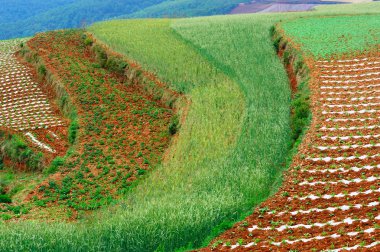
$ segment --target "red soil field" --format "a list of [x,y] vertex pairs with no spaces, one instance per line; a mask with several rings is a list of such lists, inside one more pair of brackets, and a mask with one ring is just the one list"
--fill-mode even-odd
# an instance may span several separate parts
[[128,83],[122,76],[100,67],[95,54],[82,38],[84,32],[78,31],[59,31],[38,35],[27,43],[28,47],[42,59],[46,67],[65,87],[77,110],[79,124],[78,137],[74,146],[73,152],[58,171],[37,187],[28,197],[29,202],[35,202],[46,207],[57,205],[66,206],[73,210],[91,210],[110,203],[129,191],[134,182],[159,163],[169,144],[170,138],[168,127],[173,113],[172,109],[163,104],[145,92],[139,83]]
[[[50,163],[55,157],[64,155],[68,149],[67,132],[68,120],[62,116],[54,98],[54,92],[40,81],[34,68],[15,53],[18,49],[18,44],[10,47],[10,51],[0,53],[1,62],[0,67],[0,128],[11,134],[19,134],[25,139],[34,151],[43,153],[46,165]],[[4,159],[6,163],[11,160]],[[19,164],[20,168],[22,168],[22,164]]]
[[279,192],[259,206],[253,214],[214,240],[204,251],[225,251],[229,250],[238,251],[342,251],[347,250],[380,251],[380,204],[379,200],[380,194],[380,126],[380,84],[380,54],[371,54],[349,59],[311,62],[309,66],[312,78],[310,82],[313,117],[312,124],[290,169],[285,175],[285,181]]

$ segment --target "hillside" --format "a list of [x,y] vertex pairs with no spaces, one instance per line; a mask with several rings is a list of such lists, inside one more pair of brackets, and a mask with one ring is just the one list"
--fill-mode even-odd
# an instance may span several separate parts
[[120,0],[116,1],[106,0],[81,0],[77,1],[69,0],[49,0],[44,2],[33,0],[26,3],[24,1],[17,0],[13,1],[6,1],[0,5],[0,40],[5,39],[30,36],[38,32],[64,28],[76,28],[91,24],[96,21],[111,19],[122,16],[129,17],[151,17],[178,16],[182,17],[187,16],[194,16],[218,14],[228,13],[240,1],[234,0],[224,1],[176,0]]
[[90,24],[96,21],[108,19],[118,16],[132,13],[164,1],[165,0],[144,0],[140,1],[132,0],[120,0],[116,1],[106,0],[81,0],[77,1],[67,0],[54,1],[56,0],[42,1],[28,1],[28,3],[18,1],[6,1],[0,5],[0,39],[6,39],[18,37],[23,37],[32,35],[37,32],[45,31],[63,28],[80,27],[86,24]]
[[[0,99],[6,103],[0,105],[0,251],[184,251],[204,247],[205,251],[215,250],[280,249],[300,249],[305,241],[307,249],[339,249],[345,246],[378,247],[378,179],[377,126],[366,121],[378,123],[377,70],[379,3],[358,5],[330,6],[306,13],[256,14],[173,19],[113,20],[93,24],[86,29],[59,30],[39,34],[29,39],[2,41],[0,45]],[[193,7],[198,12],[199,8],[218,13],[205,3]],[[325,37],[326,26],[331,32]],[[366,97],[375,101],[362,102]]]

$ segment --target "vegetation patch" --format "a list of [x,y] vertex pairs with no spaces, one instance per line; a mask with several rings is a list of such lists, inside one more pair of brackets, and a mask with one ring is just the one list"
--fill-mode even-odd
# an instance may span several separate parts
[[271,27],[271,31],[273,39],[273,44],[287,71],[292,92],[291,115],[291,119],[292,137],[294,142],[299,144],[301,140],[300,138],[305,132],[311,120],[310,97],[310,92],[308,84],[310,80],[310,71],[306,61],[307,59],[305,55],[296,48],[286,36],[283,30],[278,25]]
[[[330,57],[335,55],[350,54],[354,52],[358,54],[367,52],[373,50],[373,48],[378,48],[380,39],[379,31],[380,23],[380,15],[373,15],[344,16],[326,17],[317,17],[298,19],[283,23],[282,26],[286,33],[290,37],[297,43],[302,45],[302,50],[315,56],[323,58]],[[350,23],[350,28],[347,28],[347,23]]]
[[81,31],[65,31],[40,34],[27,43],[23,53],[28,59],[32,59],[38,67],[41,77],[46,78],[54,78],[54,82],[60,82],[65,91],[63,97],[69,96],[72,104],[62,106],[67,108],[76,106],[75,112],[66,109],[70,114],[75,114],[68,130],[69,143],[76,145],[65,158],[55,158],[45,174],[55,174],[48,178],[28,196],[36,207],[52,207],[56,205],[65,206],[77,211],[82,210],[92,210],[108,204],[128,192],[133,182],[160,162],[162,155],[169,143],[170,136],[168,131],[172,110],[145,93],[136,83],[128,82],[124,83],[123,77],[107,57],[105,68],[100,68],[96,65],[101,63],[96,50],[92,50],[89,43],[85,43],[86,38]]
[[21,165],[21,171],[23,168],[30,171],[41,171],[44,166],[44,161],[42,152],[37,153],[28,146],[24,139],[19,136],[15,134],[12,135],[4,132],[0,132],[0,154],[2,160],[6,159],[12,163]]

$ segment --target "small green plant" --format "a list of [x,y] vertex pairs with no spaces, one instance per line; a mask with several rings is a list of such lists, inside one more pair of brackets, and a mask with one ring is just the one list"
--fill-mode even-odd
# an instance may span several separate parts
[[46,174],[52,174],[58,171],[59,167],[64,165],[65,159],[62,157],[56,157],[52,162],[49,167],[45,171]]
[[86,39],[85,37],[84,42],[85,46],[92,46],[93,45],[93,41],[90,37],[86,36]]
[[11,215],[7,214],[0,214],[0,218],[5,221],[9,220],[13,217]]
[[217,240],[219,241],[214,242],[211,247],[213,248],[211,249],[216,249],[219,245],[223,244],[223,241],[221,240]]
[[46,65],[41,64],[40,66],[39,64],[37,71],[40,77],[42,78],[46,76],[47,70],[45,66]]
[[9,195],[3,194],[1,195],[0,196],[0,203],[12,203],[12,200]]
[[176,115],[174,116],[173,116],[170,122],[169,127],[169,132],[171,135],[175,135],[177,132],[179,128],[179,119],[177,115]]
[[68,133],[69,138],[69,142],[73,145],[76,140],[79,128],[79,124],[78,121],[74,120],[76,121],[72,121],[69,127],[69,135]]
[[284,193],[283,191],[281,195],[284,197],[289,197],[290,195],[290,193],[285,191]]

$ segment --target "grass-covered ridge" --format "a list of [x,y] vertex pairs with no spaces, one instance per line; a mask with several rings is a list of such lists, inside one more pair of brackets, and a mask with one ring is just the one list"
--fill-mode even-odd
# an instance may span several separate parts
[[[111,251],[171,251],[190,244],[198,247],[217,224],[236,218],[242,213],[250,211],[253,206],[270,194],[270,186],[280,174],[291,141],[289,116],[291,101],[286,73],[273,48],[269,29],[281,20],[308,14],[286,14],[248,15],[232,17],[220,17],[183,20],[117,21],[97,25],[90,29],[101,40],[137,61],[166,81],[175,89],[187,95],[191,102],[186,122],[165,163],[135,188],[134,195],[120,205],[99,214],[99,218],[91,219],[91,223],[66,224],[58,223],[49,224],[28,222],[10,225],[0,229],[0,249],[17,250],[44,250]],[[358,7],[350,11],[348,7],[339,7],[339,11],[358,12]],[[373,9],[372,5],[363,5],[363,12]]]
[[380,15],[365,15],[363,16],[351,16],[329,17],[318,17],[299,19],[289,22],[285,22],[282,26],[286,33],[297,43],[302,44],[302,50],[311,53],[315,56],[320,57],[326,57],[334,55],[339,55],[355,51],[362,52],[371,48],[378,47],[380,40]]
[[[145,250],[152,250],[163,241],[166,249],[175,248],[169,244],[175,241],[176,247],[187,245],[180,240],[185,239],[199,244],[212,227],[224,220],[236,218],[269,195],[274,178],[281,169],[281,164],[286,157],[290,140],[289,110],[290,100],[290,93],[285,72],[272,47],[268,27],[266,39],[246,37],[247,31],[254,34],[250,19],[244,20],[237,18],[211,19],[187,21],[176,23],[174,31],[170,26],[174,21],[112,21],[97,25],[90,29],[97,38],[135,59],[149,69],[156,69],[158,75],[189,96],[192,102],[186,122],[180,132],[179,141],[173,150],[170,161],[166,163],[146,180],[144,184],[140,185],[133,196],[134,210],[124,212],[125,219],[135,220],[138,226],[159,226],[156,221],[146,223],[146,219],[159,220],[160,224],[173,231],[162,233],[146,228],[142,230],[129,224],[128,232],[130,237],[145,237],[143,247],[138,247],[134,240],[127,240],[128,247]],[[193,32],[190,37],[199,33],[205,43],[207,39],[217,52],[222,48],[227,55],[226,59],[220,59],[221,54],[213,55],[214,51],[203,50],[181,32],[187,27],[191,27]],[[252,46],[258,41],[265,50],[258,51]],[[267,76],[265,68],[275,68],[275,74]],[[262,63],[260,68],[250,62],[252,58]],[[207,27],[198,27],[206,21],[212,23]],[[231,40],[220,40],[224,36],[231,37]],[[260,85],[263,81],[272,85]],[[197,233],[196,241],[193,233]]]

